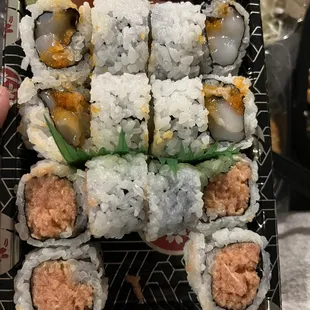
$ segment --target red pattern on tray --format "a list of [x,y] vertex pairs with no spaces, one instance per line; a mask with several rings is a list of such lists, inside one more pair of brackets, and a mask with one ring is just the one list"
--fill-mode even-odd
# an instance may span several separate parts
[[8,243],[8,239],[6,238],[4,242],[4,246],[0,248],[0,261],[1,263],[2,259],[8,258],[10,256],[5,252],[7,251]]

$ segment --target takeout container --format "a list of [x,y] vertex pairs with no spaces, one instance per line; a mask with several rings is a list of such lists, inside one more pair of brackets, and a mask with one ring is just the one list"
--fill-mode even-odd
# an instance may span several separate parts
[[[188,284],[182,256],[182,248],[187,239],[186,235],[164,237],[152,243],[146,243],[138,234],[133,233],[120,240],[110,240],[102,239],[95,241],[101,246],[104,257],[106,274],[109,279],[109,294],[106,309],[163,309],[192,309],[198,305],[196,297]],[[276,218],[272,176],[268,97],[266,90],[266,83],[264,50],[259,7],[259,0],[243,0],[242,4],[250,14],[251,31],[251,42],[240,73],[251,79],[257,105],[259,110],[258,115],[259,125],[254,145],[247,155],[253,159],[256,158],[259,166],[260,210],[249,228],[268,238],[269,244],[266,250],[271,254],[272,270],[271,288],[267,296],[274,303],[280,306],[280,286]],[[2,182],[0,182],[1,214],[0,256],[1,264],[0,288],[1,302],[6,309],[13,309],[13,279],[29,247],[20,242],[14,231],[14,222],[16,211],[14,190],[22,175],[27,172],[32,164],[36,162],[36,154],[24,148],[21,141],[21,137],[15,132],[20,122],[16,105],[11,110],[2,131],[0,169]],[[12,102],[16,104],[17,90],[23,78],[29,74],[20,68],[23,57],[23,53],[20,44],[16,21],[22,16],[24,4],[15,0],[9,0],[6,21],[6,37],[4,45],[3,84],[10,89]],[[130,284],[125,281],[126,274],[141,276],[140,282],[147,305],[137,306],[138,301]]]

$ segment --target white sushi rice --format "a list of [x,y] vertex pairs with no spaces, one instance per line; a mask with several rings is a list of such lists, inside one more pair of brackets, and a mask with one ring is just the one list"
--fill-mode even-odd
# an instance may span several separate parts
[[165,235],[180,233],[182,230],[187,229],[196,225],[198,220],[202,215],[202,211],[203,205],[200,178],[199,172],[193,166],[182,164],[178,164],[177,169],[177,173],[173,172],[167,165],[162,166],[159,162],[153,161],[150,165],[150,171],[148,175],[147,191],[148,201],[148,222],[145,228],[145,236],[148,241],[152,241]]
[[208,111],[205,107],[204,102],[202,83],[199,78],[191,79],[186,77],[179,81],[164,80],[166,81],[154,80],[152,84],[152,91],[154,107],[154,122],[155,126],[154,135],[154,140],[152,146],[152,154],[159,156],[172,156],[178,154],[182,144],[185,150],[191,150],[196,153],[207,148],[210,142],[210,138],[207,131],[208,127]]
[[31,170],[29,174],[24,174],[19,183],[17,191],[17,197],[16,204],[18,208],[18,222],[16,225],[16,230],[18,231],[20,239],[26,241],[30,244],[37,247],[62,246],[67,246],[76,247],[86,242],[90,239],[90,234],[87,228],[87,218],[86,211],[78,194],[76,194],[78,211],[78,215],[73,229],[68,227],[66,231],[61,233],[59,239],[51,238],[41,241],[36,238],[31,233],[28,228],[26,215],[25,186],[32,178],[37,178],[49,175],[57,176],[60,178],[65,178],[72,182],[76,193],[80,193],[81,189],[81,185],[74,176],[75,170],[66,165],[61,164],[48,160],[44,160],[38,162],[35,166],[31,167]]
[[187,76],[191,78],[197,77],[200,73],[200,66],[204,53],[207,53],[207,49],[206,40],[203,34],[205,24],[206,16],[200,12],[201,7],[198,5],[194,5],[189,2],[176,3],[166,2],[167,3],[156,4],[152,7],[151,14],[152,36],[152,44],[148,70],[150,75],[155,75],[157,79],[165,80],[166,79],[178,80]]
[[147,169],[146,156],[140,154],[133,156],[128,154],[122,157],[114,155],[109,155],[95,158],[86,163],[87,170],[86,175],[86,181],[87,201],[89,216],[89,228],[92,235],[97,238],[101,237],[121,239],[124,235],[142,229],[146,219],[144,208],[145,202],[145,188],[147,180]]
[[113,74],[132,73],[145,72],[149,55],[148,46],[149,30],[148,19],[150,8],[150,4],[148,0],[104,0],[95,0],[92,10],[92,18],[93,26],[92,43],[94,46],[94,51],[93,58],[96,74],[100,73],[109,72]]
[[243,215],[237,216],[227,216],[215,219],[207,216],[205,212],[196,226],[196,230],[202,233],[206,236],[210,235],[222,228],[233,228],[237,226],[242,227],[253,220],[259,209],[259,204],[258,202],[260,197],[257,183],[258,177],[258,166],[256,162],[251,160],[241,153],[240,155],[234,155],[232,158],[223,156],[218,159],[214,159],[198,165],[196,167],[201,173],[202,190],[207,185],[209,180],[213,178],[213,177],[222,173],[227,173],[232,166],[238,162],[246,163],[250,167],[252,174],[248,182],[250,199],[249,200],[249,206]]
[[[56,144],[55,141],[50,132],[46,122],[45,117],[53,124],[51,117],[49,108],[43,103],[42,99],[38,96],[38,92],[45,89],[64,90],[60,82],[54,79],[50,79],[43,84],[37,81],[41,79],[34,78],[32,79],[26,78],[22,83],[18,91],[18,95],[19,113],[22,118],[18,130],[22,135],[25,145],[29,148],[33,149],[38,152],[39,157],[40,157],[64,163],[65,161]],[[89,98],[89,92],[82,87],[76,87],[68,83],[62,85],[66,86],[68,90],[72,91],[73,89],[83,94],[84,97],[87,101]]]
[[45,116],[51,123],[52,121],[50,117],[49,110],[42,102],[38,102],[38,104],[34,105],[22,105],[19,110],[19,112],[22,117],[20,125],[18,129],[23,136],[24,143],[28,148],[32,148],[39,153],[38,156],[44,158],[53,160],[64,163],[65,161],[58,148],[53,138],[50,133],[46,123]]
[[122,129],[124,131],[126,140],[129,148],[138,150],[142,148],[148,150],[148,122],[150,112],[149,103],[151,99],[150,92],[151,88],[146,74],[138,74],[134,75],[126,73],[120,76],[114,76],[109,73],[104,74],[93,77],[91,85],[91,139],[94,146],[97,151],[103,147],[112,151],[118,146],[119,138]]
[[48,85],[50,79],[55,79],[63,83],[71,82],[82,83],[88,78],[91,68],[89,62],[89,55],[83,56],[84,50],[88,50],[91,39],[92,28],[91,19],[91,10],[89,4],[86,2],[78,9],[80,16],[79,22],[77,26],[77,31],[73,36],[70,44],[70,48],[73,53],[75,62],[78,64],[62,69],[54,69],[47,66],[40,60],[35,44],[34,33],[35,21],[40,15],[47,11],[54,11],[60,9],[64,10],[70,8],[77,9],[76,5],[70,0],[39,0],[34,4],[30,5],[26,8],[31,12],[31,16],[25,16],[20,23],[20,31],[22,43],[22,47],[26,56],[23,60],[22,67],[25,69],[30,65],[35,78],[44,85],[46,82]]
[[63,260],[69,264],[73,272],[75,281],[90,285],[93,287],[94,291],[93,310],[100,310],[104,308],[107,299],[108,291],[108,279],[104,277],[104,272],[103,265],[96,248],[88,245],[85,245],[78,248],[72,249],[63,247],[53,248],[46,248],[30,252],[26,257],[23,266],[18,272],[14,280],[14,289],[15,287],[14,302],[16,305],[16,309],[23,310],[34,310],[31,293],[31,279],[34,268],[45,262]]
[[[238,89],[238,84],[237,82],[240,78],[243,79],[243,85],[249,88],[247,92],[243,98],[244,108],[244,130],[245,136],[243,140],[237,143],[228,142],[222,141],[219,142],[220,147],[219,150],[223,150],[228,147],[233,145],[235,149],[246,149],[252,146],[254,138],[253,135],[256,130],[258,125],[257,116],[258,108],[255,103],[255,99],[254,95],[250,89],[251,85],[251,81],[247,78],[236,76],[232,76],[230,75],[226,77],[215,75],[206,75],[203,79],[203,84],[213,85],[217,86],[221,83],[229,85],[233,85]],[[214,142],[211,136],[210,138],[211,142]]]
[[250,41],[250,37],[249,16],[248,12],[244,9],[242,5],[237,2],[233,0],[214,0],[209,4],[204,4],[202,11],[207,18],[218,18],[222,16],[221,12],[222,8],[222,5],[226,3],[235,8],[236,11],[243,17],[244,21],[245,29],[240,47],[239,48],[239,52],[237,57],[233,64],[224,67],[215,63],[212,63],[212,59],[210,57],[209,50],[204,56],[204,61],[202,67],[202,74],[208,74],[210,73],[222,76],[227,76],[228,74],[237,75],[243,59],[246,54],[246,49],[248,48]]
[[252,304],[245,309],[250,310],[257,310],[263,301],[270,287],[271,271],[270,255],[264,250],[268,243],[266,238],[251,231],[239,228],[235,228],[231,230],[225,228],[214,233],[210,239],[205,239],[203,234],[191,232],[189,241],[186,244],[184,248],[184,258],[186,265],[186,269],[188,276],[188,280],[190,285],[198,297],[202,310],[223,310],[223,308],[217,306],[213,299],[211,288],[212,288],[212,280],[211,271],[214,260],[214,251],[230,244],[246,242],[253,242],[258,245],[261,249],[263,264],[263,276],[261,280],[257,294]]

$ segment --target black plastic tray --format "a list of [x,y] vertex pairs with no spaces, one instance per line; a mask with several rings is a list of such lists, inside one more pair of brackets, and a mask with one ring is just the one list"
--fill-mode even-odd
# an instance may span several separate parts
[[[103,251],[106,271],[109,281],[109,294],[106,309],[200,309],[196,298],[188,284],[183,260],[181,255],[168,255],[151,248],[142,240],[138,234],[131,234],[120,240],[98,240]],[[240,2],[250,14],[251,28],[251,42],[240,73],[250,78],[253,84],[252,88],[259,111],[258,116],[259,126],[254,148],[250,152],[249,156],[257,158],[259,166],[260,210],[254,221],[248,227],[264,236],[270,241],[267,250],[271,255],[272,269],[271,289],[266,297],[281,308],[276,212],[273,191],[272,166],[268,98],[266,88],[265,59],[260,14],[259,0],[245,0]],[[0,303],[3,309],[14,309],[13,298],[13,279],[22,262],[25,253],[31,248],[27,245],[20,242],[14,231],[14,222],[16,211],[14,189],[22,175],[28,171],[31,165],[37,161],[36,154],[24,148],[20,136],[16,131],[20,120],[16,106],[13,106],[4,125],[0,148],[0,169],[1,179],[0,186],[1,214],[0,257],[1,266],[0,271]],[[3,63],[3,84],[12,90],[12,101],[16,104],[17,90],[22,80],[28,74],[20,66],[23,58],[23,54],[18,37],[17,30],[13,29],[16,43],[9,42],[5,45]],[[140,306],[130,286],[124,279],[127,274],[140,276],[143,293],[147,303]],[[10,8],[6,17],[8,24],[12,18],[17,19],[22,15],[22,5],[16,0],[7,0],[6,6]]]

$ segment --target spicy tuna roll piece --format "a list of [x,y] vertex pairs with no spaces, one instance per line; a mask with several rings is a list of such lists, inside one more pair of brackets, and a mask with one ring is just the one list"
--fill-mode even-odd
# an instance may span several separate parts
[[206,21],[205,26],[208,48],[208,53],[205,54],[204,61],[202,66],[204,75],[213,72],[211,73],[225,76],[229,74],[238,74],[238,72],[250,41],[249,22],[249,15],[245,9],[240,4],[235,1],[227,0],[213,0],[205,2],[202,6],[202,13],[206,15]]
[[187,77],[194,78],[200,74],[200,66],[203,56],[207,51],[206,40],[203,34],[206,16],[200,12],[200,5],[194,5],[189,2],[175,3],[168,2],[164,3],[156,4],[151,9],[152,40],[151,53],[148,69],[150,75],[155,75],[156,78],[162,80],[168,79],[177,80]]
[[31,168],[30,173],[23,176],[20,181],[17,192],[18,219],[17,230],[21,239],[26,241],[30,244],[38,247],[57,246],[77,246],[84,243],[90,239],[90,235],[87,229],[87,216],[82,204],[81,197],[78,193],[82,191],[82,184],[75,178],[75,170],[65,165],[50,161],[46,160],[39,162]]
[[271,272],[270,255],[264,250],[268,243],[265,237],[263,237],[251,231],[238,228],[232,230],[224,229],[215,232],[209,239],[205,239],[204,235],[199,233],[190,232],[190,239],[186,244],[184,250],[184,256],[189,284],[197,295],[198,299],[203,310],[215,310],[219,309],[242,310],[257,310],[263,301],[270,287]]
[[22,117],[19,129],[20,133],[23,135],[24,141],[27,147],[32,148],[38,152],[40,156],[49,159],[64,162],[64,160],[47,125],[46,118],[58,131],[63,137],[67,143],[74,147],[85,148],[87,140],[90,136],[90,115],[89,92],[81,86],[77,87],[69,84],[65,87],[60,86],[58,82],[52,81],[47,87],[37,83],[27,78],[23,82],[18,92],[19,98],[19,112]]
[[257,122],[256,115],[258,110],[254,100],[254,96],[250,89],[251,84],[250,80],[239,76],[220,77],[215,75],[210,75],[205,77],[204,82],[205,105],[209,112],[209,129],[212,140],[212,142],[218,142],[221,146],[226,147],[233,144],[237,148],[245,149],[251,146],[253,142],[253,135],[257,127]]
[[93,55],[93,59],[96,74],[107,72],[114,74],[146,72],[147,63],[149,55],[148,45],[149,35],[149,31],[148,20],[150,8],[150,4],[148,0],[104,0],[95,0],[92,10],[92,21],[93,25],[92,42],[94,46]]
[[41,249],[30,252],[26,257],[22,267],[18,272],[14,280],[15,291],[14,300],[17,309],[30,310],[56,310],[60,309],[71,310],[100,310],[104,308],[107,299],[108,289],[108,279],[104,277],[103,263],[97,251],[93,246],[86,245],[75,249],[62,247]]
[[149,82],[147,76],[144,74],[131,75],[126,73],[120,76],[114,76],[109,73],[94,76],[92,80],[91,99],[91,140],[96,152],[103,147],[108,150],[113,151],[117,148],[121,132],[123,132],[128,146],[131,150],[148,150],[149,137],[148,128],[149,111],[150,113],[149,103],[151,99]]
[[257,184],[258,176],[258,167],[256,162],[251,160],[244,155],[235,155],[231,157],[222,156],[218,159],[210,160],[195,166],[201,173],[201,179],[203,194],[203,199],[204,207],[203,214],[198,223],[196,229],[206,235],[210,235],[217,230],[225,227],[232,228],[238,226],[242,226],[253,220],[259,208],[258,199],[259,201],[259,193]]
[[89,220],[89,228],[92,235],[97,238],[104,237],[121,239],[124,235],[132,232],[141,230],[144,225],[146,218],[144,209],[145,205],[145,189],[147,178],[147,169],[146,156],[141,154],[133,155],[128,154],[122,157],[115,155],[109,155],[95,158],[85,164],[87,168],[86,173],[79,172],[82,179],[86,182],[85,186]]
[[152,241],[165,235],[173,234],[177,234],[184,230],[195,226],[202,215],[203,206],[200,177],[200,173],[192,166],[185,164],[177,164],[177,172],[172,171],[168,165],[162,165],[156,161],[152,161],[149,166],[149,170],[147,186],[147,195],[148,203],[147,212],[148,222],[144,229],[146,240]]
[[190,79],[186,77],[179,81],[164,80],[166,81],[154,80],[152,84],[152,95],[154,99],[154,137],[152,145],[152,154],[159,156],[173,156],[178,154],[182,148],[197,153],[209,147],[210,139],[208,132],[208,110],[204,107],[203,86],[200,78]]
[[91,10],[89,4],[86,2],[78,8],[71,0],[39,0],[34,4],[27,7],[32,16],[27,16],[22,19],[20,25],[20,29],[22,44],[26,57],[23,62],[23,66],[26,67],[30,64],[34,76],[38,78],[43,83],[51,79],[56,79],[64,82],[68,81],[82,83],[87,79],[90,72],[89,57],[87,53],[91,39]]

